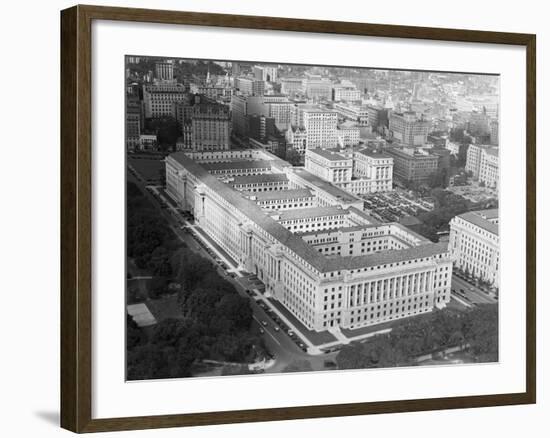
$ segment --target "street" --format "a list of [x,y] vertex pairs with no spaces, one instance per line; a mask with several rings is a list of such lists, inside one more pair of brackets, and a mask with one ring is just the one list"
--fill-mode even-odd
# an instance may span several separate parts
[[452,279],[452,285],[453,295],[466,300],[468,302],[474,304],[491,304],[499,302],[473,285],[453,274]]

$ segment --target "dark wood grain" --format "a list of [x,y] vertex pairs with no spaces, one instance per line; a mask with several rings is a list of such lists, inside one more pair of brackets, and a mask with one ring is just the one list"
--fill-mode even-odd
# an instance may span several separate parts
[[[283,18],[88,6],[76,6],[61,12],[61,426],[74,432],[89,432],[283,420],[433,410],[536,403],[536,153],[536,40],[535,35],[458,29],[447,29]],[[526,47],[527,101],[527,233],[526,240],[527,262],[526,302],[527,308],[526,331],[526,391],[522,393],[329,405],[171,415],[120,418],[92,419],[92,311],[91,266],[92,237],[91,203],[92,199],[91,96],[91,20],[109,20],[306,32],[384,37],[517,45]]]

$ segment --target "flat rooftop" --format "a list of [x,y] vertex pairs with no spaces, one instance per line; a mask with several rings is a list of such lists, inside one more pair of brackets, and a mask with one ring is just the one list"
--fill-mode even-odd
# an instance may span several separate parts
[[310,153],[313,153],[331,161],[337,161],[350,160],[351,162],[351,158],[347,158],[339,153],[338,154],[338,150],[332,149],[324,149],[318,148],[316,149],[309,149]]
[[[486,210],[467,212],[462,214],[458,216],[464,220],[469,222],[489,232],[498,236],[498,224],[490,221],[489,219],[495,219],[498,215],[498,209],[494,210]],[[487,216],[487,212],[490,212],[491,217]],[[494,216],[496,213],[496,217]]]
[[358,202],[362,202],[362,200],[339,188],[302,168],[294,168],[294,173],[305,180],[311,184],[335,197],[343,202],[349,203]]
[[227,170],[236,169],[271,168],[271,164],[269,161],[261,160],[240,160],[238,161],[228,161],[208,163],[203,163],[202,165],[207,171],[214,170]]
[[272,182],[288,182],[288,178],[286,174],[282,173],[265,173],[267,174],[249,175],[235,176],[229,184],[235,185],[242,184],[267,183]]
[[391,155],[383,151],[376,151],[369,149],[363,149],[357,151],[357,152],[363,155],[374,158],[382,159],[386,159],[393,158]]
[[326,207],[321,207],[301,208],[282,211],[275,214],[279,216],[279,220],[282,221],[300,219],[329,216],[338,215],[348,215],[350,211],[345,210],[338,206],[328,206]]
[[255,200],[261,201],[276,200],[280,200],[295,199],[302,198],[313,197],[312,192],[308,189],[292,189],[290,190],[277,190],[273,191],[251,192],[245,192],[244,195],[250,197],[255,197]]
[[432,243],[401,250],[394,250],[378,253],[359,256],[349,256],[333,258],[328,258],[306,242],[299,236],[292,233],[262,210],[256,203],[245,198],[237,191],[220,181],[202,166],[186,156],[184,152],[177,152],[169,155],[168,162],[172,159],[178,163],[197,178],[210,189],[221,196],[232,205],[243,215],[267,233],[275,240],[287,248],[312,267],[322,273],[360,269],[395,262],[401,262],[419,258],[429,257],[447,252],[447,243]]

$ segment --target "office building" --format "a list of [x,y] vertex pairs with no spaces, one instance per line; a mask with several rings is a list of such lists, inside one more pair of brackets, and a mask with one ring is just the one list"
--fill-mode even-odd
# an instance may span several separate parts
[[357,146],[360,141],[360,127],[354,123],[350,121],[339,124],[337,128],[337,132],[338,146],[343,148]]
[[497,188],[499,184],[499,157],[498,148],[493,146],[472,144],[468,146],[465,170],[471,172],[474,179],[478,180],[489,187]]
[[[295,168],[265,152],[254,150],[234,152],[240,156],[224,162],[233,151],[208,152],[206,163],[199,153],[174,153],[166,159],[167,191],[182,208],[192,212],[197,226],[227,252],[239,264],[239,268],[255,274],[265,284],[265,294],[280,303],[310,331],[353,329],[425,313],[445,306],[450,300],[452,264],[445,244],[433,243],[397,223],[380,224],[361,210],[362,201],[303,169]],[[235,189],[236,180],[242,181],[243,176],[254,184],[288,183],[288,190],[279,186],[277,191],[249,193]],[[217,172],[221,167],[227,172],[221,174]]]
[[235,88],[243,95],[258,96],[263,96],[265,92],[265,82],[262,80],[258,80],[253,78],[239,77],[234,79],[234,84]]
[[141,123],[142,115],[142,108],[141,103],[138,99],[132,98],[127,98],[125,119],[126,117],[125,131],[126,145],[128,150],[134,150],[139,147],[139,143],[142,127]]
[[498,224],[499,220],[498,209],[473,211],[455,217],[450,221],[449,252],[453,262],[456,267],[478,279],[487,282],[495,287],[499,287],[499,235]]
[[303,93],[303,80],[300,78],[286,78],[280,79],[281,89],[281,93],[288,96],[289,98],[293,98],[297,95]]
[[359,195],[392,190],[393,166],[393,158],[380,151],[374,151],[363,148],[358,150],[350,149],[308,149],[305,154],[305,169],[315,175],[354,195]]
[[192,143],[192,149],[197,151],[210,150],[226,150],[230,148],[230,112],[228,107],[224,105],[215,103],[201,103],[194,106],[191,121]]
[[175,83],[157,83],[153,84],[145,84],[143,87],[143,96],[145,116],[147,118],[160,118],[170,116],[172,115],[173,105],[176,102],[181,102],[188,101],[188,95],[183,85]]
[[418,118],[415,112],[408,111],[403,113],[392,112],[389,117],[389,130],[393,139],[407,146],[422,146],[426,143],[429,127],[429,122],[422,117]]
[[277,82],[277,70],[278,72],[277,66],[254,66],[253,71],[255,78],[258,80],[266,82]]
[[306,135],[306,149],[319,148],[332,148],[337,146],[337,127],[338,117],[336,112],[312,105],[298,105],[299,125],[304,128]]
[[424,184],[428,182],[431,175],[438,170],[439,157],[429,153],[422,149],[410,148],[388,148],[384,151],[393,158],[393,174],[399,179],[420,184]]
[[318,77],[313,77],[311,78],[304,79],[303,86],[304,91],[307,98],[313,100],[317,101],[326,100],[331,100],[332,94],[332,84],[330,80]]
[[337,102],[342,101],[356,101],[361,99],[361,91],[357,89],[355,85],[348,81],[342,81],[341,83],[333,85],[332,90],[332,100]]
[[338,113],[340,117],[344,119],[352,122],[360,126],[365,126],[369,125],[369,116],[368,107],[363,106],[359,105],[355,105],[346,103],[334,103],[334,110]]
[[174,81],[174,66],[172,61],[168,61],[166,62],[157,62],[155,65],[155,78],[159,81]]

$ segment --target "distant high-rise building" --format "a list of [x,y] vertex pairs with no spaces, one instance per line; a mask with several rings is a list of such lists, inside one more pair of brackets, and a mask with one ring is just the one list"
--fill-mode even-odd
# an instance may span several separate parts
[[388,148],[385,150],[393,159],[393,174],[397,177],[404,181],[416,182],[421,184],[428,182],[430,177],[438,168],[438,164],[439,160],[438,156],[430,154],[422,149],[408,148]]
[[158,118],[172,115],[173,102],[187,101],[188,95],[183,85],[174,83],[157,83],[155,84],[147,84],[143,86],[143,97],[145,109],[145,118]]
[[294,98],[298,94],[303,92],[303,80],[300,78],[285,78],[280,80],[281,86],[281,93],[286,95],[291,98]]
[[336,112],[312,105],[304,105],[298,107],[299,117],[299,125],[304,128],[307,136],[306,149],[321,148],[333,148],[337,146],[337,128],[338,116]]
[[392,112],[389,118],[389,130],[392,134],[393,138],[403,144],[409,146],[422,146],[426,143],[429,127],[429,122],[422,117],[418,118],[415,112],[403,112],[405,113]]
[[305,93],[308,99],[319,100],[331,100],[332,96],[332,83],[327,79],[313,77],[315,78],[311,78],[305,79],[304,84]]
[[360,100],[362,94],[360,90],[358,90],[354,84],[348,81],[342,81],[341,83],[333,85],[332,90],[332,101],[353,101]]
[[155,65],[155,76],[157,80],[162,81],[172,81],[174,78],[173,73],[174,75],[174,67],[173,62],[170,61],[166,62],[157,62]]
[[225,105],[213,103],[201,103],[194,106],[191,122],[192,128],[192,148],[196,151],[207,151],[228,150],[230,147],[230,115],[229,108]]
[[232,127],[233,133],[241,137],[245,137],[248,135],[247,126],[248,105],[247,96],[241,95],[233,95],[231,99],[231,109]]
[[275,119],[261,115],[252,114],[247,116],[248,128],[248,136],[262,143],[266,142],[269,136],[274,136],[277,132],[275,125]]
[[265,92],[265,82],[262,80],[253,79],[249,78],[244,78],[240,77],[234,79],[235,83],[234,84],[236,89],[240,91],[243,94],[257,96],[263,96]]
[[255,78],[262,81],[267,82],[274,82],[277,80],[277,76],[278,70],[276,66],[254,66],[253,70]]
[[126,143],[128,150],[133,150],[139,146],[141,131],[141,102],[137,99],[133,98],[127,100],[126,109]]

